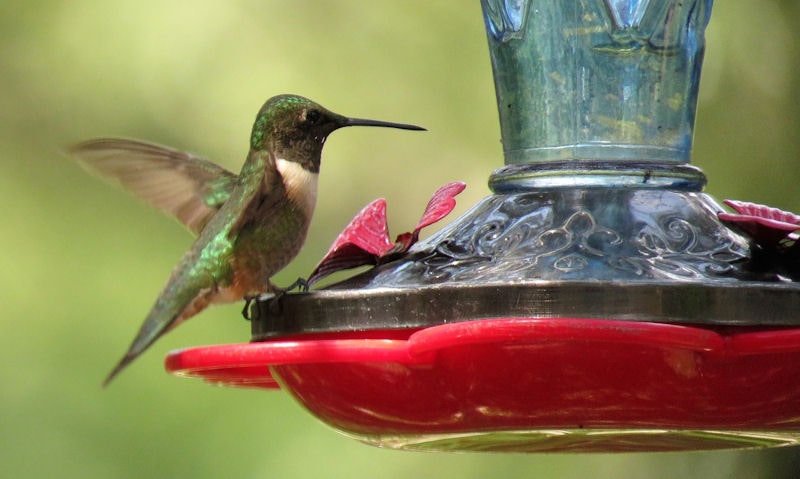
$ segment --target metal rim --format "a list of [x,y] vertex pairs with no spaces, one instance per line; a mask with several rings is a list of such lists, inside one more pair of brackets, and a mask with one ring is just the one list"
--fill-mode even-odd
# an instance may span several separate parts
[[285,295],[277,300],[257,301],[252,308],[252,338],[257,340],[304,333],[323,333],[427,327],[461,321],[512,317],[556,318],[562,317],[643,321],[681,324],[733,326],[800,326],[800,287],[795,284],[765,283],[733,283],[729,285],[689,283],[649,282],[533,282],[511,284],[443,285],[404,289],[400,288],[325,290]]

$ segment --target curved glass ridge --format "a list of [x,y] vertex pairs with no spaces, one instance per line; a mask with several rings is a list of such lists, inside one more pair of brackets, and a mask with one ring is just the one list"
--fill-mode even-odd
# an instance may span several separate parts
[[704,49],[704,31],[708,22],[712,0],[481,0],[494,75],[506,165],[561,160],[689,162],[700,72]]

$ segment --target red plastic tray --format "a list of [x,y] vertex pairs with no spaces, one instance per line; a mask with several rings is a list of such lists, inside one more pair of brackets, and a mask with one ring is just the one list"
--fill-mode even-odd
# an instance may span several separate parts
[[800,328],[693,327],[682,325],[610,320],[505,318],[462,322],[415,330],[374,331],[297,337],[266,342],[199,347],[169,353],[165,368],[176,375],[201,377],[208,382],[236,386],[286,389],[313,414],[341,431],[368,442],[386,446],[444,449],[533,450],[668,450],[790,444],[800,437]]

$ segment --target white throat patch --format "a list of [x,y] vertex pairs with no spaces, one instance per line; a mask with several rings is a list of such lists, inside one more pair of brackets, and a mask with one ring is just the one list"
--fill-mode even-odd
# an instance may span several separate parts
[[283,183],[290,200],[295,204],[299,206],[307,218],[311,218],[315,207],[317,193],[318,173],[314,173],[305,169],[298,163],[282,159],[276,159],[276,167],[282,178]]

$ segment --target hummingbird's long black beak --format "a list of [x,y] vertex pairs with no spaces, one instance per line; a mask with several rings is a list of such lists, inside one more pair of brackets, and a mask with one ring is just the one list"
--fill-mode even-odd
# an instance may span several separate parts
[[355,118],[346,118],[345,122],[343,126],[367,126],[384,127],[408,130],[423,131],[428,131],[424,128],[416,125],[388,122],[375,120]]

